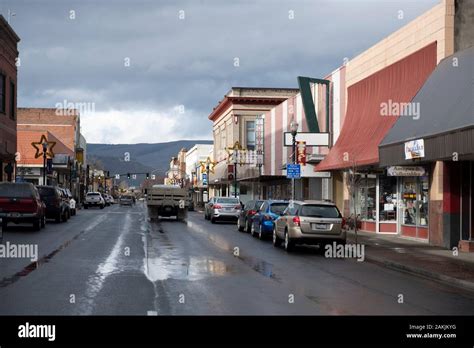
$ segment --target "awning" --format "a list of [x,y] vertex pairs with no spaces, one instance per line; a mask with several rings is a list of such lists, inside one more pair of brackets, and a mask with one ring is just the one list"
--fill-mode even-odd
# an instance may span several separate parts
[[436,41],[422,49],[387,67],[364,79],[348,88],[348,106],[342,130],[336,144],[332,147],[324,160],[316,166],[316,171],[334,170],[348,168],[354,165],[358,167],[378,164],[378,146],[385,135],[398,119],[397,115],[383,116],[383,109],[401,103],[409,102],[419,90],[436,65]]
[[423,139],[424,149],[424,156],[417,161],[431,161],[452,158],[454,152],[458,155],[458,160],[473,158],[474,154],[474,46],[443,59],[412,101],[420,106],[420,117],[416,120],[402,116],[385,137],[379,146],[380,164],[383,166],[405,164],[411,164],[413,159],[405,160],[405,142]]

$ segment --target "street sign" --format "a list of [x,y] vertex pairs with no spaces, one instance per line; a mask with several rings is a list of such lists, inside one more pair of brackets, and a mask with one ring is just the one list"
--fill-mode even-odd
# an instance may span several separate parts
[[306,142],[304,141],[298,141],[297,144],[297,163],[298,163],[304,166],[306,165]]
[[286,168],[287,174],[287,178],[290,179],[299,179],[301,176],[301,166],[298,164],[287,164]]
[[206,173],[202,173],[202,182],[204,186],[207,186],[207,175]]
[[[306,146],[329,146],[329,133],[314,133],[304,132],[300,132],[296,134],[296,141],[304,141],[306,144]],[[284,146],[292,146],[293,142],[293,138],[290,132],[284,132]]]

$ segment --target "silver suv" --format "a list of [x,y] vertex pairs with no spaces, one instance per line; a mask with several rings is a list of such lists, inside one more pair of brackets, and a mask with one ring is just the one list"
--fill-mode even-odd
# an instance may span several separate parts
[[274,246],[279,246],[284,240],[284,249],[290,252],[296,244],[320,244],[323,250],[325,244],[334,242],[346,244],[346,231],[342,229],[342,215],[334,203],[326,201],[321,201],[310,200],[306,201],[293,201],[276,221],[273,233],[273,242]]
[[239,215],[242,208],[240,200],[238,198],[228,197],[215,197],[211,198],[205,206],[205,218],[213,223],[219,220],[237,221]]

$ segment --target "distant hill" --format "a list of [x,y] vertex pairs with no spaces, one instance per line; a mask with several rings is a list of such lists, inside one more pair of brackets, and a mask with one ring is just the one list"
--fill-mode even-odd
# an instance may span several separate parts
[[[180,140],[166,143],[155,143],[151,144],[147,143],[133,144],[87,144],[87,154],[88,160],[96,161],[98,160],[111,175],[115,174],[136,173],[145,173],[154,171],[155,175],[164,177],[164,173],[169,169],[169,164],[171,157],[176,156],[179,151],[183,148],[189,149],[196,144],[212,144],[211,140]],[[144,180],[145,176],[138,176],[136,181],[128,183],[137,186]],[[130,161],[125,163],[124,156],[126,152],[130,153]]]

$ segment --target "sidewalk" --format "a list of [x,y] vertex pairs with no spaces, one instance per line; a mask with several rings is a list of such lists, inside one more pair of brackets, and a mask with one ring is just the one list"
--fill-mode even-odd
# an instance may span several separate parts
[[[358,243],[365,244],[365,259],[369,262],[375,263],[386,267],[420,276],[474,292],[474,253],[464,253],[459,252],[458,256],[453,256],[453,251],[434,246],[421,242],[405,239],[391,235],[386,236],[373,233],[358,231]],[[355,243],[355,234],[351,230],[347,235],[347,243]]]

